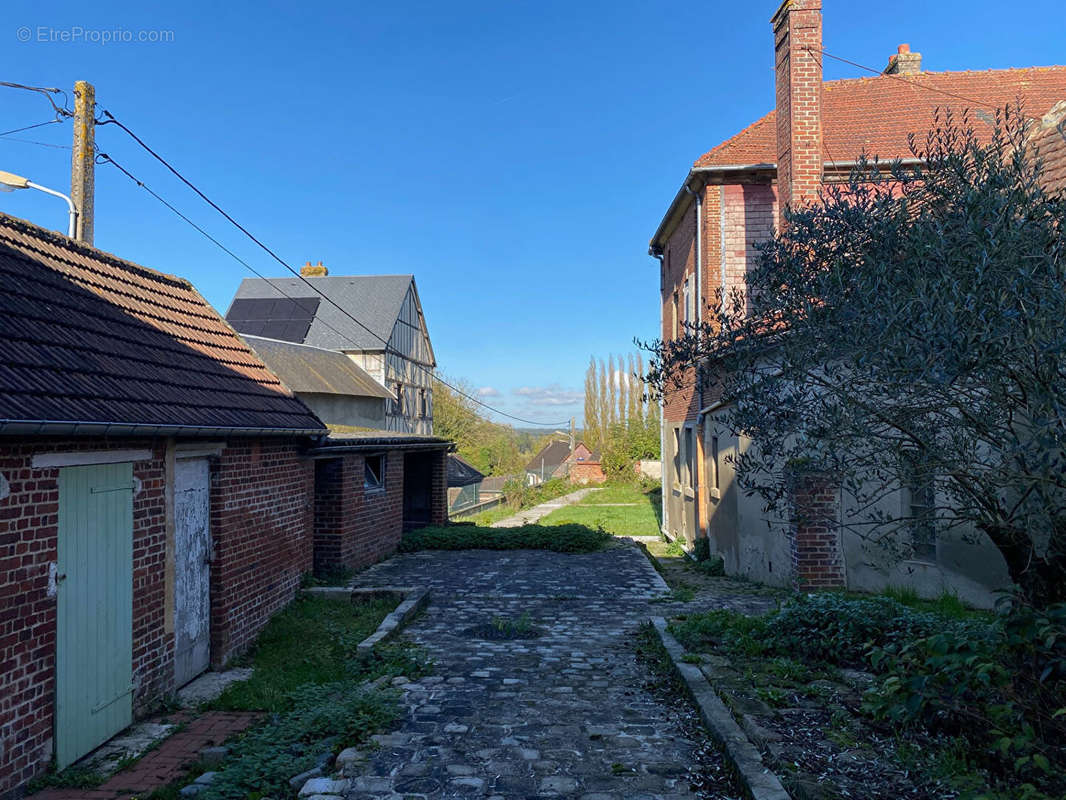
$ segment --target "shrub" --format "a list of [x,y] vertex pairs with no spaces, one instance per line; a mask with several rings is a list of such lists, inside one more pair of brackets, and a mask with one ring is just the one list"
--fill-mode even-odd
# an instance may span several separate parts
[[886,673],[882,681],[865,695],[864,708],[874,716],[904,727],[919,723],[934,731],[965,735],[976,744],[983,765],[1058,793],[1066,790],[1063,780],[1066,734],[1066,604],[1057,604],[1041,610],[1022,605],[1011,608],[982,634],[971,625],[957,626],[909,641],[893,643],[873,649],[869,657],[875,668]]
[[368,689],[355,689],[346,682],[308,687],[293,692],[293,709],[273,716],[271,720],[250,730],[232,746],[230,756],[219,769],[215,779],[200,796],[205,800],[244,800],[249,797],[291,797],[289,778],[313,767],[320,756],[347,746],[363,744],[373,734],[385,730],[397,713],[395,694]]
[[459,526],[427,527],[413,530],[403,536],[398,548],[400,552],[412,552],[420,550],[454,550],[477,549],[503,550],[520,549],[540,549],[566,553],[585,553],[597,551],[614,538],[605,531],[575,524],[563,524],[554,526],[528,525],[510,528],[493,528],[467,525]]

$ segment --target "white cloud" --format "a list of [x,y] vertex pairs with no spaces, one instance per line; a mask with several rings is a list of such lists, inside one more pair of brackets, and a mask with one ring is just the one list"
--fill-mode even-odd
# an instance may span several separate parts
[[482,398],[491,397],[500,397],[501,393],[499,390],[491,386],[484,386],[477,389],[476,394],[477,396]]
[[569,406],[580,402],[584,399],[584,392],[564,388],[556,383],[545,387],[520,387],[514,390],[514,394],[523,398],[530,406],[541,407]]

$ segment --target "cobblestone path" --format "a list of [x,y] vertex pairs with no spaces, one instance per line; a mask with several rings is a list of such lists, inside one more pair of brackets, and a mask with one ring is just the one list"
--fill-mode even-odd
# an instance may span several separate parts
[[[358,575],[356,586],[419,585],[430,587],[433,595],[426,613],[407,628],[404,635],[424,649],[435,662],[434,676],[403,685],[405,716],[397,732],[378,738],[381,746],[357,772],[348,798],[582,798],[586,800],[671,800],[694,797],[686,775],[698,743],[686,736],[672,713],[642,687],[648,677],[633,652],[637,626],[647,618],[679,607],[648,602],[667,593],[666,585],[637,547],[620,543],[596,554],[567,555],[541,551],[427,552],[393,558]],[[536,638],[502,640],[478,637],[506,621],[528,620],[540,635]]]

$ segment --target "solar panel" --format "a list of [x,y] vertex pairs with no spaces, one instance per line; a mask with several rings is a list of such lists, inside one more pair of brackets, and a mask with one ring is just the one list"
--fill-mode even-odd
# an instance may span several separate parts
[[320,304],[320,298],[316,297],[296,298],[244,298],[234,300],[226,317],[228,322],[240,333],[293,342],[303,343]]

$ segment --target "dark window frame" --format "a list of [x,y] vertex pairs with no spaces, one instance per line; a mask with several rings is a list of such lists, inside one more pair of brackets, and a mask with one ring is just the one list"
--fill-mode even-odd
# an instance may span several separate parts
[[386,488],[386,476],[387,454],[383,453],[364,455],[364,491],[369,492],[384,492]]

